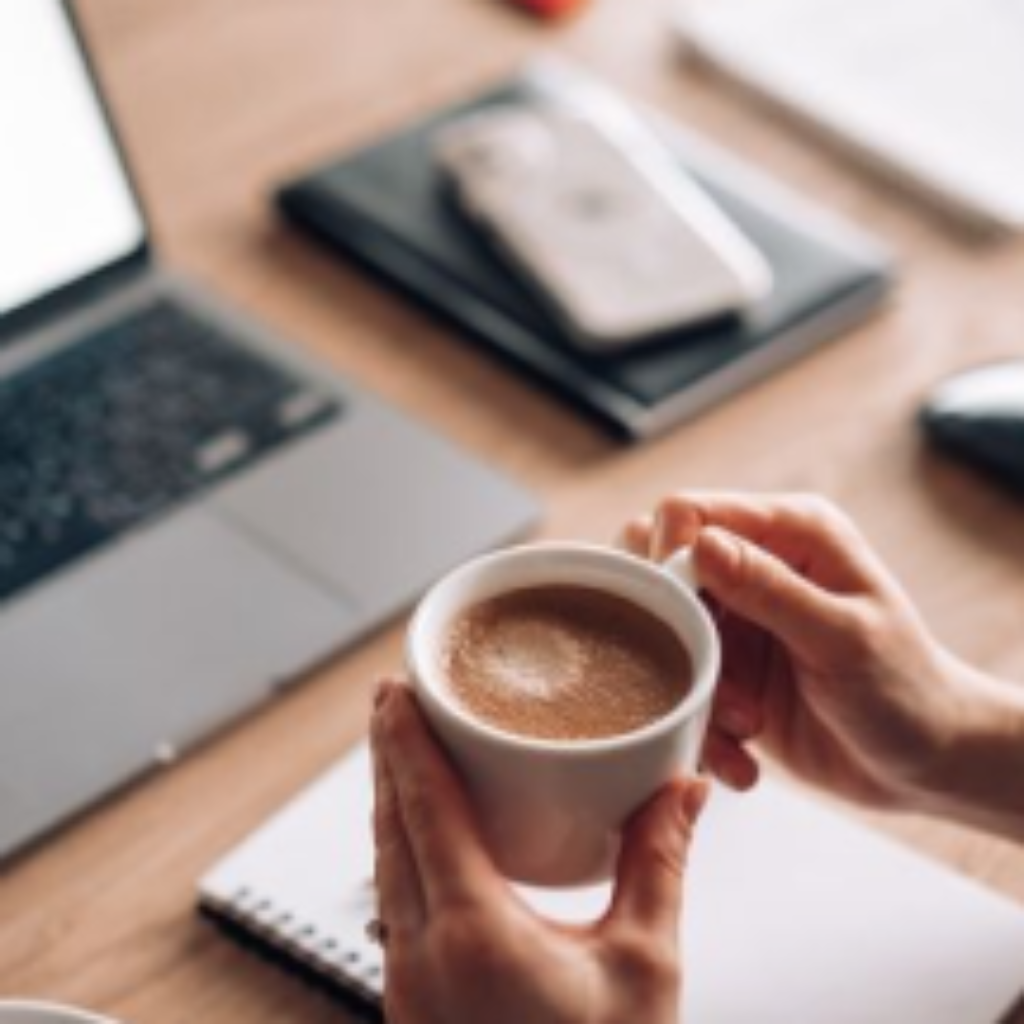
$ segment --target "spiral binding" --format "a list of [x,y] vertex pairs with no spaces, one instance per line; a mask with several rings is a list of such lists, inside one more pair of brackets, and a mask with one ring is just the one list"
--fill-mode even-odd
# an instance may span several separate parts
[[[330,979],[372,1003],[379,1004],[383,988],[383,963],[379,948],[367,940],[362,930],[353,928],[342,938],[301,919],[291,911],[276,905],[272,900],[249,887],[240,887],[226,900],[208,897],[205,901],[209,909],[245,931],[261,942],[293,959],[314,974]],[[367,920],[373,914],[372,883],[366,883],[362,888],[366,891]]]

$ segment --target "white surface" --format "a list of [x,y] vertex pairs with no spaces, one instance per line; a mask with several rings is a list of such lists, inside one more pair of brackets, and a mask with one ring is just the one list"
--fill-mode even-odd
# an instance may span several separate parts
[[[687,884],[685,1022],[692,1024],[993,1024],[1024,987],[1024,908],[771,781],[744,798],[716,792],[698,832]],[[220,862],[201,883],[202,898],[332,977],[375,998],[382,988],[380,950],[364,938],[365,923],[374,915],[370,821],[372,798],[367,751],[361,748],[318,781],[249,840]],[[528,898],[557,917],[583,919],[602,908],[603,889],[552,892],[528,891]]]
[[[524,546],[475,559],[441,580],[420,603],[409,630],[409,666],[424,712],[468,781],[488,845],[507,875],[520,880],[545,884],[571,884],[608,878],[615,864],[621,823],[679,770],[695,770],[721,659],[717,634],[704,607],[682,580],[646,562],[601,546],[547,543]],[[619,596],[649,611],[674,631],[692,658],[694,677],[689,694],[676,708],[641,730],[608,739],[560,743],[515,736],[489,727],[464,712],[450,696],[440,670],[443,644],[454,619],[471,605],[517,589],[561,584],[589,587]]]
[[954,211],[995,226],[1024,229],[1024,2],[1015,0],[681,0],[680,23],[685,37],[723,70],[822,127]]
[[0,315],[131,252],[142,240],[143,228],[60,3],[56,0],[3,0],[0,4],[0,137],[3,155],[0,161]]

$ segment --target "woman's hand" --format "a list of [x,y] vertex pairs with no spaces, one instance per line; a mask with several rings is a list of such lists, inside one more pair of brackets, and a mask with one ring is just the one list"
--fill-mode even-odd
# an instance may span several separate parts
[[[933,811],[1019,835],[1024,831],[1024,763],[1024,707],[1017,692],[964,666],[932,639],[907,597],[847,517],[819,498],[698,493],[669,498],[651,516],[633,521],[624,532],[624,543],[633,553],[661,561],[681,546],[693,545],[698,575],[720,624],[724,650],[723,672],[704,758],[707,766],[728,784],[741,789],[754,785],[759,769],[748,745],[755,739],[797,774],[846,796],[871,805]],[[1008,781],[1015,771],[1018,780],[1011,794]]]
[[678,939],[683,877],[691,833],[706,794],[703,782],[670,784],[635,816],[625,830],[613,901],[604,917],[590,926],[567,926],[543,919],[527,906],[495,868],[481,841],[465,791],[425,724],[407,687],[385,682],[378,693],[372,727],[376,799],[377,884],[385,938],[386,981],[385,1012],[390,1024],[617,1024],[642,1017],[646,1024],[677,1024],[680,982]]

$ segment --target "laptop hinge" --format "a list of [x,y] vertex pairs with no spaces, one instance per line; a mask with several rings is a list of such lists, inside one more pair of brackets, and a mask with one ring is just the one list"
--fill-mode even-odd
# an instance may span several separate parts
[[0,348],[29,331],[36,331],[95,305],[111,295],[124,290],[153,271],[153,263],[148,245],[143,245],[127,257],[9,314],[0,317]]

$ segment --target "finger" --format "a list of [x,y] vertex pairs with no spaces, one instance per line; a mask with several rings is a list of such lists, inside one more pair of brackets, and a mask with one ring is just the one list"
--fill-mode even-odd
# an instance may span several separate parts
[[748,742],[754,739],[764,730],[764,710],[756,701],[752,700],[737,686],[730,686],[723,680],[719,685],[712,712],[712,725],[724,733],[739,741]]
[[494,883],[501,880],[484,846],[464,787],[426,726],[411,694],[405,686],[393,687],[380,711],[384,757],[393,782],[412,857],[416,865],[428,913],[443,909],[445,905],[475,901],[494,896]]
[[702,760],[703,767],[730,788],[740,792],[748,791],[758,783],[760,776],[760,767],[755,759],[743,745],[733,737],[712,727],[708,732],[703,749]]
[[619,535],[617,545],[637,557],[645,559],[649,557],[653,532],[654,518],[650,514],[634,518],[625,525]]
[[705,523],[700,507],[690,500],[675,497],[662,502],[655,511],[649,546],[650,556],[654,561],[661,562],[665,561],[678,549],[692,545]]
[[877,582],[877,561],[864,539],[845,515],[828,502],[814,495],[758,495],[699,492],[667,498],[657,509],[651,557],[662,561],[679,547],[694,544],[700,531],[711,526],[721,528],[767,550],[803,574],[826,586],[840,590],[860,589],[866,582]]
[[849,630],[849,617],[839,600],[795,572],[781,560],[760,548],[714,527],[702,532],[694,548],[695,563],[702,586],[728,609],[765,630],[793,649],[803,651],[843,643]]
[[[763,711],[765,704],[765,688],[770,676],[779,668],[777,642],[774,637],[759,626],[724,609],[717,622],[722,648],[722,665],[716,696],[724,701],[735,702]],[[722,608],[721,603],[716,601],[705,591],[705,600]]]
[[624,830],[613,899],[602,928],[608,931],[622,930],[633,935],[639,929],[654,943],[663,942],[673,947],[677,943],[684,872],[693,829],[706,799],[708,786],[704,781],[678,779],[668,785],[631,819]]
[[661,503],[656,511],[651,555],[658,560],[665,560],[678,548],[694,544],[700,532],[706,528],[717,526],[761,545],[778,543],[780,536],[786,499],[777,497],[705,492],[696,492],[671,496]]
[[374,812],[374,828],[376,852],[375,871],[379,917],[397,934],[418,928],[425,919],[425,905],[422,890],[398,804],[394,785],[381,748],[379,715],[375,714],[371,730],[375,793]]

